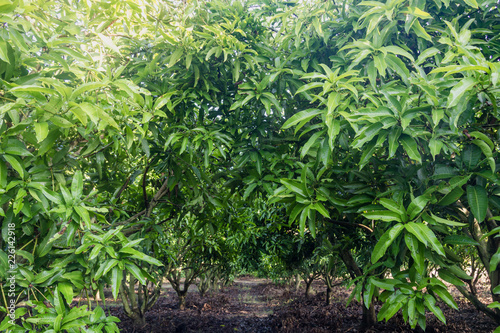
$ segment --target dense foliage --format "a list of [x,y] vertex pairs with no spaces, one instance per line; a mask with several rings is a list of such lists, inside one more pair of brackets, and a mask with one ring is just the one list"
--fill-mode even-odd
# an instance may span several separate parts
[[[457,307],[443,280],[456,286],[475,305],[500,324],[500,245],[498,238],[500,214],[499,147],[499,9],[496,1],[456,0],[318,1],[286,2],[274,0],[246,1],[14,1],[0,0],[0,81],[0,219],[3,233],[0,240],[1,330],[87,331],[117,330],[114,317],[106,317],[101,308],[69,307],[74,296],[96,294],[109,285],[114,297],[121,297],[127,314],[141,325],[145,313],[157,299],[164,277],[175,285],[182,276],[190,282],[208,275],[231,276],[236,265],[276,275],[315,277],[347,273],[356,285],[353,295],[364,303],[363,325],[390,318],[400,310],[412,327],[425,327],[426,310],[446,321],[436,301]],[[482,304],[476,296],[467,271],[472,261],[487,269],[494,303]],[[376,315],[373,301],[385,302]],[[178,290],[182,306],[183,289]]]

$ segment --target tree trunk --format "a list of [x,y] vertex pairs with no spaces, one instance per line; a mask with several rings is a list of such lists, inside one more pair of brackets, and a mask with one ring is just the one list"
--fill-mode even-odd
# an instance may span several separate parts
[[305,297],[308,298],[310,294],[311,286],[313,281],[311,279],[310,281],[306,281]]
[[178,294],[178,306],[180,310],[185,310],[186,306],[186,293],[184,292],[182,292]]
[[[345,265],[352,279],[363,275],[361,268],[357,264],[351,254],[349,250],[341,250],[340,253],[341,258]],[[377,321],[376,316],[375,309],[373,305],[373,299],[370,303],[369,309],[362,304],[363,313],[362,318],[361,327],[360,327],[362,331],[367,329],[373,326]]]
[[299,274],[298,273],[295,277],[296,282],[295,287],[295,291],[298,292],[300,288],[301,282],[302,282]]
[[370,303],[370,307],[368,308],[365,307],[363,303],[362,307],[363,311],[361,326],[361,331],[363,331],[372,327],[376,324],[377,320],[375,310],[373,303]]
[[326,295],[326,305],[330,305],[331,303],[331,294],[332,288],[329,286],[327,286]]
[[489,308],[479,300],[476,296],[471,294],[467,290],[464,286],[456,286],[456,287],[476,308],[478,310],[484,313],[489,317],[495,321],[499,326],[500,324],[500,314],[495,309],[491,309]]
[[146,324],[145,318],[144,315],[134,312],[133,316],[131,317],[130,317],[133,321],[133,326],[136,328],[141,328],[145,326]]

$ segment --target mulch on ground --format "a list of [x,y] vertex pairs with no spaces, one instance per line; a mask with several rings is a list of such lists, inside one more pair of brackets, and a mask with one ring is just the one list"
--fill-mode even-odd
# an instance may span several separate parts
[[[314,292],[308,299],[303,294],[303,290],[296,292],[285,286],[276,285],[267,281],[248,277],[239,279],[231,286],[226,287],[218,292],[210,293],[203,298],[196,292],[190,292],[187,299],[187,305],[184,311],[178,310],[175,293],[171,290],[164,293],[157,303],[146,315],[146,326],[138,328],[133,326],[131,320],[127,318],[120,307],[110,308],[110,312],[121,320],[119,324],[121,332],[130,333],[152,332],[156,333],[205,332],[223,333],[230,332],[246,332],[265,333],[269,332],[290,333],[315,333],[338,332],[349,333],[360,332],[359,328],[362,315],[361,305],[355,301],[346,307],[346,301],[350,292],[341,286],[335,288],[332,294],[332,303],[326,306],[324,286],[320,281],[313,283]],[[484,333],[492,332],[496,327],[495,323],[462,298],[455,297],[460,310],[453,310],[440,303],[447,320],[447,325],[443,324],[430,312],[427,316],[427,332],[436,332]],[[402,315],[399,313],[387,322],[380,322],[366,332],[402,333],[407,332],[423,332],[419,328],[412,330],[403,320]],[[375,309],[380,309],[380,303]]]

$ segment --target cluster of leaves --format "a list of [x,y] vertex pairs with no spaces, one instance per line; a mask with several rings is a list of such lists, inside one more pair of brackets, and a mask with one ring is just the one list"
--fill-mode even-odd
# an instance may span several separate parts
[[[460,267],[462,246],[473,246],[490,277],[493,300],[500,303],[498,284],[500,280],[500,244],[497,239],[500,205],[498,108],[499,84],[498,4],[493,0],[479,4],[474,0],[408,0],[323,2],[239,1],[194,1],[181,4],[159,1],[134,1],[1,2],[0,14],[5,26],[0,35],[0,75],[2,87],[0,111],[0,219],[3,233],[0,242],[1,272],[8,272],[8,248],[16,247],[17,303],[28,306],[43,298],[55,303],[86,290],[102,290],[107,283],[116,298],[129,276],[145,285],[186,266],[179,257],[202,270],[233,260],[240,245],[253,243],[255,252],[292,254],[299,234],[319,249],[338,254],[356,285],[354,295],[370,309],[375,297],[385,302],[377,318],[389,320],[400,308],[412,327],[425,327],[425,309],[446,321],[435,302],[440,299],[453,308],[457,307],[440,279],[456,285],[471,301],[474,297],[462,285],[469,277]],[[480,308],[500,323],[497,303]],[[21,309],[17,317],[36,317],[44,312],[39,305],[25,314]],[[284,275],[293,271],[283,257],[267,266],[280,265]],[[187,247],[204,254],[185,256]],[[430,275],[430,267],[438,269],[439,279]],[[4,282],[9,273],[0,273]]]

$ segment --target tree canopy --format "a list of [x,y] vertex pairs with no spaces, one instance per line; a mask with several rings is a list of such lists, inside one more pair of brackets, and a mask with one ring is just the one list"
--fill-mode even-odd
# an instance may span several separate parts
[[[326,257],[339,258],[356,286],[353,296],[365,304],[364,323],[392,318],[400,309],[411,326],[425,328],[425,310],[447,321],[435,301],[458,307],[442,281],[455,285],[471,302],[500,324],[500,245],[498,241],[500,204],[498,107],[500,70],[500,15],[497,1],[458,0],[316,1],[159,1],[71,1],[0,1],[0,18],[4,26],[0,34],[0,181],[0,281],[3,287],[0,329],[23,331],[41,327],[57,331],[116,329],[113,319],[99,309],[69,306],[74,295],[110,286],[115,299],[120,295],[139,323],[156,296],[159,281],[188,265],[194,278],[217,266],[227,271],[252,249],[266,255],[304,241]],[[483,304],[465,284],[468,280],[466,249],[488,270],[493,304]],[[286,254],[273,264],[287,270]],[[385,304],[376,315],[373,309],[376,298]],[[134,283],[151,286],[135,294]],[[17,306],[13,315],[9,303]]]

